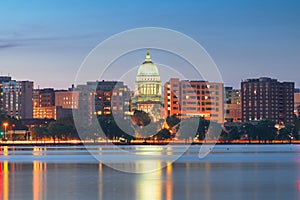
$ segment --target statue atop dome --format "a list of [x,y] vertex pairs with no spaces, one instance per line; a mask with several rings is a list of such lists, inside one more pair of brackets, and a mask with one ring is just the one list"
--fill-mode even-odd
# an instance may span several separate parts
[[150,49],[147,49],[147,54],[146,55],[145,62],[143,63],[149,62],[153,63],[151,62]]

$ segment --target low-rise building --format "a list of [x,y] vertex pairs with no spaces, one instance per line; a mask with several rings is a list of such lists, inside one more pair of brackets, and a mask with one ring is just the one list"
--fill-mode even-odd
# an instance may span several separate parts
[[242,120],[241,99],[241,91],[237,89],[233,89],[232,87],[225,87],[225,121],[228,122],[241,122]]

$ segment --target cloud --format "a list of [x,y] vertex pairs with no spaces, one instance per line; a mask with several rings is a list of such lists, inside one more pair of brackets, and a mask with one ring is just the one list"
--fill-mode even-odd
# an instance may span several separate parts
[[22,46],[35,45],[41,43],[52,41],[61,41],[72,40],[76,40],[94,37],[100,37],[98,36],[102,33],[96,32],[92,33],[90,33],[78,35],[63,35],[49,36],[41,37],[43,36],[21,38],[15,37],[17,38],[9,38],[3,39],[3,35],[2,38],[0,40],[0,50],[2,50],[17,47]]
[[35,37],[19,38],[10,39],[2,40],[0,38],[0,44],[1,46],[1,42],[16,42],[16,43],[36,41],[45,41],[62,40],[67,40],[87,38],[99,36],[102,33],[96,32],[94,33],[90,33],[78,35],[60,35],[52,36],[38,37],[40,36]]
[[21,44],[12,43],[8,43],[4,44],[6,43],[2,44],[0,42],[0,50],[4,49],[13,48],[19,46],[21,46]]

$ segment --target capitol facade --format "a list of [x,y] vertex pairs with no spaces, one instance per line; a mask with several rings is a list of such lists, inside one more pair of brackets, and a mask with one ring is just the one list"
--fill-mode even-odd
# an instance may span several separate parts
[[162,84],[157,66],[151,61],[150,52],[148,48],[145,60],[140,66],[138,70],[135,82],[135,90],[134,94],[133,103],[135,109],[140,110],[147,112],[154,121],[158,120],[162,118],[163,103],[162,90]]

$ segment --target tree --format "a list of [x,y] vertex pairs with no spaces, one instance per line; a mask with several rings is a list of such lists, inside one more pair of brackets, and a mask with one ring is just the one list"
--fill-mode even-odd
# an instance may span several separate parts
[[99,116],[98,119],[99,124],[103,132],[107,138],[112,139],[116,136],[115,135],[112,130],[112,126],[114,125],[113,118],[110,116]]
[[145,140],[150,138],[151,137],[155,136],[158,132],[159,131],[160,131],[163,124],[163,122],[161,121],[157,121],[159,122],[154,122],[149,124],[146,126],[142,127],[138,127],[137,129],[140,136],[144,139],[145,139]]
[[284,128],[280,129],[279,133],[277,137],[278,140],[282,140],[282,141],[286,140],[291,142],[293,139],[297,139],[298,135],[296,129],[297,128],[293,125],[289,124],[287,124]]
[[69,135],[70,130],[71,132],[70,127],[66,126],[63,124],[56,122],[51,122],[48,127],[48,132],[50,137],[55,141],[56,139],[60,139],[67,138]]
[[68,117],[66,118],[62,118],[57,120],[56,122],[59,124],[63,125],[65,129],[64,137],[69,138],[73,138],[77,139],[79,138],[76,127],[75,126],[74,119],[72,117]]
[[180,125],[178,132],[179,132],[178,137],[178,138],[187,140],[188,139],[194,139],[197,135],[198,128],[199,124],[199,118],[188,118],[190,119],[185,119],[181,120]]
[[2,131],[2,126],[3,122],[8,122],[10,128],[11,127],[13,129],[17,129],[28,130],[28,128],[27,127],[22,125],[21,121],[17,119],[14,117],[12,117],[8,115],[2,110],[0,110],[0,121],[1,129]]
[[225,131],[223,130],[221,134],[223,140],[231,141],[234,140],[239,140],[241,138],[241,134],[236,126],[232,126],[234,127],[230,127],[229,130]]
[[207,134],[208,138],[211,139],[216,139],[214,140],[219,139],[217,138],[221,135],[222,131],[222,127],[221,124],[219,124],[216,122],[210,122],[209,128]]
[[130,143],[130,140],[135,139],[134,134],[135,136],[135,131],[131,124],[131,122],[130,120],[126,120],[122,118],[118,118],[120,119],[115,119],[113,120],[111,126],[112,124],[112,131],[116,137],[120,138],[121,137],[127,139],[127,142]]
[[131,124],[131,122],[130,120],[126,120],[122,118],[114,118],[113,116],[109,115],[106,116],[100,116],[98,119],[99,124],[102,130],[101,131],[100,130],[98,135],[103,135],[100,133],[104,133],[107,138],[112,139],[118,138],[122,137],[128,139],[126,140],[130,140],[134,139],[135,131]]
[[241,134],[243,134],[247,136],[249,144],[250,142],[251,144],[251,140],[257,139],[257,135],[258,137],[257,133],[256,128],[253,124],[249,123],[244,123],[241,127]]
[[275,127],[275,122],[268,120],[263,120],[259,122],[256,127],[257,128],[258,136],[259,141],[264,141],[266,144],[266,141],[268,141],[270,142],[274,140],[277,134],[277,129]]
[[134,124],[140,126],[146,126],[151,123],[151,119],[149,115],[149,114],[141,110],[135,110],[132,116],[133,125]]
[[35,126],[31,128],[30,127],[30,131],[31,133],[33,138],[37,140],[41,139],[46,138],[49,136],[48,133],[47,127],[45,126]]
[[210,123],[208,122],[210,121],[206,120],[202,117],[199,118],[199,123],[197,131],[197,135],[199,140],[204,140],[206,136],[206,133]]
[[161,129],[155,136],[158,140],[162,140],[169,139],[171,138],[171,134],[169,130],[167,129]]
[[179,123],[180,123],[181,120],[175,115],[171,115],[173,116],[168,116],[166,119],[166,123],[167,123],[170,128],[171,126],[171,128],[175,126]]

